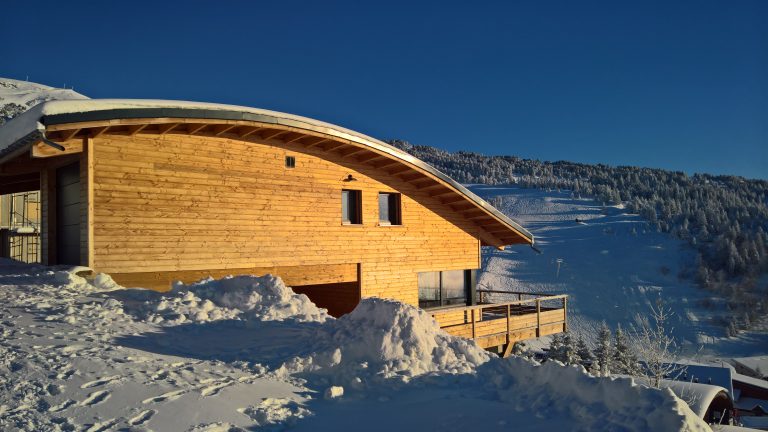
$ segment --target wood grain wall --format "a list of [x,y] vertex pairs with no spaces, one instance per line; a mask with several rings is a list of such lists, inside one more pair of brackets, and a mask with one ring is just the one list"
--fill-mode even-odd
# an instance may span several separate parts
[[[370,166],[337,155],[294,145],[198,136],[137,134],[133,136],[105,135],[94,139],[88,150],[93,168],[92,264],[96,270],[127,278],[129,274],[261,268],[299,267],[361,264],[361,296],[388,297],[417,305],[416,273],[426,271],[480,268],[480,258],[476,227],[418,188]],[[378,226],[378,196],[379,191],[402,193],[402,226]],[[363,222],[359,227],[341,224],[341,189],[361,189]],[[286,155],[296,156],[296,168],[285,168]],[[350,173],[357,181],[343,182]],[[331,275],[327,283],[340,282]],[[324,283],[313,278],[313,284]]]

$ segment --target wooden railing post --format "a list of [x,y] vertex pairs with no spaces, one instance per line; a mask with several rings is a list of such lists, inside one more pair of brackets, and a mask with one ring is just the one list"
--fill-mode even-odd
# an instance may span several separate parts
[[472,339],[475,339],[476,337],[475,324],[475,309],[472,309],[471,312],[471,325],[472,335]]
[[564,317],[563,328],[563,332],[567,332],[567,297],[563,297],[563,309]]
[[541,334],[541,330],[540,325],[541,327],[540,316],[541,308],[540,299],[536,298],[536,312],[537,320],[536,335],[537,339]]
[[506,343],[509,344],[511,339],[510,334],[511,330],[510,325],[511,305],[507,304],[506,323]]

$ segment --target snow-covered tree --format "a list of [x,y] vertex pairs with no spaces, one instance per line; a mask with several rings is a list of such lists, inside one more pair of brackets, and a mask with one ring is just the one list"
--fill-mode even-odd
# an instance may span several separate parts
[[614,334],[614,340],[612,368],[611,372],[620,374],[635,375],[639,372],[637,357],[632,348],[628,337],[619,324]]
[[606,376],[611,373],[614,355],[613,352],[613,347],[611,343],[611,331],[605,322],[603,322],[599,331],[598,336],[597,345],[595,351],[595,360],[593,370],[597,375]]
[[593,354],[587,345],[583,337],[580,334],[576,341],[576,354],[579,359],[579,363],[586,368],[590,367],[594,361],[594,356]]
[[640,358],[644,363],[644,370],[649,386],[660,389],[662,379],[674,379],[685,370],[677,362],[679,355],[679,349],[674,338],[671,333],[672,329],[669,322],[672,315],[671,309],[664,304],[660,297],[654,306],[650,306],[650,316],[637,316],[638,325],[632,328],[631,336],[635,350]]

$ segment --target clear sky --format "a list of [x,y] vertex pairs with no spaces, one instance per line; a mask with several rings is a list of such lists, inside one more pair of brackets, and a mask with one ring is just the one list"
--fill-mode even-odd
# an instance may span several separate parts
[[102,1],[98,2],[5,0],[0,17],[0,76],[29,80],[58,87],[66,85],[90,97],[177,99],[238,104],[289,112],[335,123],[382,139],[397,138],[450,150],[469,150],[489,154],[509,154],[529,158],[655,167],[768,179],[768,1],[725,0],[721,1],[540,1],[466,2],[200,1]]

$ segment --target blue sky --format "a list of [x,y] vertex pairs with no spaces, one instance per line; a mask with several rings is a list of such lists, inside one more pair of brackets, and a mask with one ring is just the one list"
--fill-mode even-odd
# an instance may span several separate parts
[[397,138],[451,150],[469,150],[489,154],[509,154],[529,158],[655,167],[768,179],[768,15],[768,1],[637,1],[375,2],[281,2],[212,1],[50,2],[9,0],[0,16],[0,76],[33,81],[59,87],[65,84],[90,97],[177,99],[248,105],[299,114],[339,124],[382,139]]

